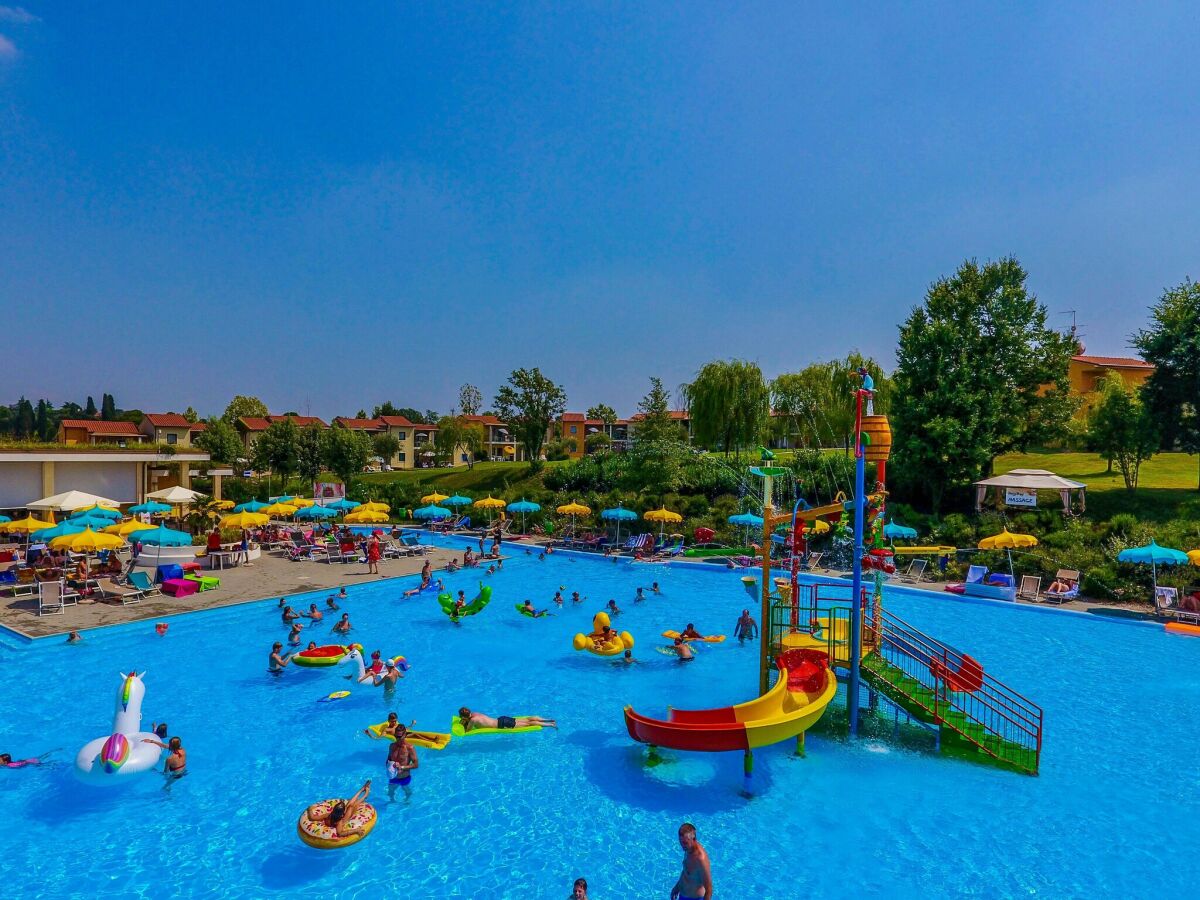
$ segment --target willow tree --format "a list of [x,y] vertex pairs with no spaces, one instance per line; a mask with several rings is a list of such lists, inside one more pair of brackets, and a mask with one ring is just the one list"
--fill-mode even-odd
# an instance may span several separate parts
[[693,441],[712,449],[721,449],[727,457],[731,450],[738,455],[741,449],[759,443],[768,418],[770,395],[758,364],[742,360],[717,360],[704,365],[691,383],[684,385],[683,390],[691,420]]

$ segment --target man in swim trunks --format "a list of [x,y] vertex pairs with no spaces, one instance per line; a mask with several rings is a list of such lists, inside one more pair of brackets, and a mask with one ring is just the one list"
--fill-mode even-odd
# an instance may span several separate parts
[[713,890],[710,863],[706,850],[697,840],[695,826],[690,823],[685,823],[679,827],[678,835],[679,843],[684,852],[684,856],[682,872],[670,895],[671,900],[711,900]]
[[326,599],[326,605],[329,610],[339,610],[340,608],[337,602],[335,597],[332,595]]
[[459,719],[465,732],[481,728],[487,728],[504,730],[537,726],[558,728],[555,720],[537,716],[524,716],[520,717],[500,716],[494,718],[478,712],[473,712],[466,707],[462,707],[459,711]]
[[343,600],[347,598],[347,592],[345,587],[341,587],[337,596],[338,600]]
[[82,641],[82,637],[78,631],[71,631],[68,637],[66,642],[71,644],[78,643]]
[[743,609],[742,613],[735,626],[734,635],[740,640],[745,640],[757,636],[757,624],[747,609]]
[[[385,723],[380,730],[381,734],[388,734],[393,732],[398,723],[398,715],[394,712],[390,712]],[[371,728],[366,728],[363,733],[369,736],[375,736],[372,732]]]
[[661,594],[661,590],[657,581],[654,581],[651,588],[653,594]]
[[432,569],[430,560],[426,558],[421,570],[421,582],[424,584],[430,581],[432,577]]
[[303,627],[300,623],[296,622],[292,624],[288,637],[288,644],[294,646],[299,646],[301,640],[300,636]]
[[187,754],[179,737],[172,737],[165,744],[156,739],[144,738],[141,742],[156,745],[169,751],[164,768],[164,773],[168,778],[168,782],[180,779],[186,775]]
[[386,765],[389,778],[389,790],[394,792],[394,786],[404,787],[406,797],[411,794],[410,786],[412,780],[411,771],[419,767],[419,763],[415,748],[407,742],[407,727],[397,722],[392,731],[395,739],[389,748]]
[[568,900],[589,900],[588,895],[588,888],[586,879],[581,877],[574,880],[572,892]]
[[634,596],[634,602],[641,602],[646,599],[643,590],[640,586],[636,588],[635,598]]
[[392,660],[388,660],[385,664],[383,673],[375,678],[373,683],[377,686],[383,686],[386,688],[393,688],[399,679],[404,677]]
[[323,613],[319,610],[315,602],[310,604],[309,611],[305,615],[314,622],[323,620]]
[[583,598],[580,595],[578,591],[572,591],[572,603],[579,603],[583,602]]
[[343,613],[341,619],[333,626],[332,631],[339,634],[348,634],[351,629],[351,625],[348,613]]
[[[535,618],[548,615],[547,610],[535,610],[530,599],[525,600],[523,606],[523,610],[526,614]],[[557,602],[561,605],[561,597]]]
[[693,623],[688,623],[685,629],[680,633],[680,637],[686,640],[695,640],[702,639],[703,635],[696,630]]
[[615,602],[615,599],[609,599],[607,606],[607,610],[611,616],[619,615],[621,611]]
[[280,672],[291,662],[292,654],[280,654],[284,644],[280,642],[274,642],[269,658],[269,671],[274,672]]
[[694,659],[694,653],[684,640],[680,637],[674,638],[674,649],[680,661],[690,661]]
[[282,612],[281,617],[282,623],[286,625],[290,625],[303,616],[294,610],[290,605],[285,605]]

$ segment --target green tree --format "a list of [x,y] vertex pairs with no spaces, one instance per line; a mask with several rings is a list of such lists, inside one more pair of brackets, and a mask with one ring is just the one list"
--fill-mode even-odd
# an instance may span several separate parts
[[1145,384],[1141,398],[1160,423],[1162,448],[1182,450],[1190,454],[1200,453],[1200,285],[1188,278],[1177,286],[1165,290],[1151,310],[1151,324],[1133,335],[1132,343],[1144,359],[1156,367]]
[[1161,438],[1154,416],[1137,395],[1126,387],[1119,373],[1111,372],[1105,378],[1100,388],[1101,397],[1093,409],[1090,420],[1090,436],[1093,444],[1105,459],[1115,463],[1121,472],[1126,488],[1131,491],[1137,490],[1140,465],[1159,450]]
[[459,397],[459,404],[461,411],[464,415],[478,415],[482,404],[482,394],[477,386],[468,383],[460,386]]
[[98,410],[94,401],[93,396],[87,396],[85,409],[83,415],[88,418],[94,418],[98,414]]
[[372,454],[371,441],[365,433],[334,425],[322,433],[324,463],[328,469],[336,474],[349,486],[351,477],[362,472]]
[[43,441],[49,441],[53,440],[54,436],[52,429],[54,425],[51,419],[51,405],[46,400],[40,399],[36,408],[34,429],[37,439]]
[[651,389],[638,403],[638,415],[632,425],[633,439],[638,442],[655,443],[667,441],[680,441],[686,438],[681,426],[671,415],[670,396],[659,377],[650,377]]
[[1066,399],[1068,361],[1077,348],[1073,338],[1046,327],[1046,308],[1025,290],[1026,274],[1015,257],[980,265],[973,261],[964,262],[953,276],[939,279],[928,290],[924,304],[914,309],[900,329],[893,409],[895,471],[917,495],[925,495],[939,511],[947,490],[990,474],[995,456],[1065,432],[1071,405]]
[[324,468],[324,457],[323,428],[313,423],[299,430],[297,442],[297,473],[306,484],[315,482],[318,476]]
[[373,410],[372,417],[377,418],[381,416],[399,416],[404,415],[404,412],[389,401],[386,401],[381,404],[375,406]]
[[114,396],[106,393],[102,395],[101,411],[101,419],[107,421],[112,421],[116,419],[117,413]]
[[617,421],[618,417],[616,411],[611,406],[601,403],[588,408],[586,414],[587,418],[589,419],[602,421],[606,426],[611,426]]
[[190,423],[197,423],[200,419],[199,415],[197,412],[190,404],[182,415],[184,419]]
[[14,437],[20,440],[28,440],[33,438],[35,433],[35,413],[31,402],[23,396],[18,401],[15,417]]
[[208,453],[213,461],[228,465],[234,463],[244,455],[244,445],[236,429],[219,417],[212,417],[206,420],[206,428],[196,434],[192,444]]
[[586,436],[583,443],[588,454],[604,452],[612,448],[612,438],[605,432],[597,431]]
[[472,469],[476,455],[483,452],[486,439],[483,428],[479,424],[470,422],[461,416],[445,416],[438,420],[434,441],[435,450],[443,461],[453,463],[456,453],[463,452],[466,456],[468,469]]
[[691,419],[693,441],[710,449],[721,449],[727,457],[731,450],[739,455],[742,448],[759,444],[769,412],[769,393],[758,365],[744,360],[716,360],[703,365],[694,380],[682,388]]
[[265,403],[253,396],[237,395],[228,404],[222,416],[223,420],[230,425],[234,425],[242,417],[265,417],[270,414]]
[[532,471],[540,470],[543,445],[550,427],[566,409],[566,395],[562,388],[546,377],[536,367],[532,369],[517,369],[511,373],[507,383],[498,390],[494,402],[497,417],[507,424],[517,442],[524,448]]
[[381,457],[386,464],[391,464],[395,456],[399,451],[401,446],[399,441],[394,435],[385,432],[374,436],[372,443],[375,454]]
[[273,423],[259,436],[254,445],[252,456],[254,467],[261,471],[269,471],[280,476],[285,490],[289,475],[296,473],[298,466],[299,429],[291,418]]

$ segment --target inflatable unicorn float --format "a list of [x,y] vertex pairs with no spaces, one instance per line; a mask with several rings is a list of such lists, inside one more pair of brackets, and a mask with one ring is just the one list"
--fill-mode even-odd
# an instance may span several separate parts
[[90,784],[109,785],[124,782],[130,776],[152,771],[159,761],[163,749],[156,743],[144,743],[145,739],[158,740],[154,734],[141,730],[141,708],[145,693],[144,676],[132,671],[127,674],[122,673],[122,681],[116,695],[115,711],[111,735],[98,737],[88,743],[78,752],[75,762],[75,773],[80,779]]

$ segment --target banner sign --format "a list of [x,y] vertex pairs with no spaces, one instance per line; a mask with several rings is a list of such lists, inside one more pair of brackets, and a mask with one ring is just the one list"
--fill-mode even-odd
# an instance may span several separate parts
[[336,483],[314,482],[313,489],[313,495],[314,501],[322,505],[345,498],[346,491],[345,484],[340,482]]
[[1009,506],[1030,507],[1037,507],[1037,492],[1033,490],[1028,490],[1009,488],[1005,488],[1005,504]]

